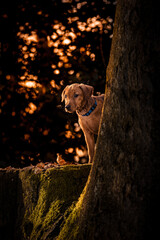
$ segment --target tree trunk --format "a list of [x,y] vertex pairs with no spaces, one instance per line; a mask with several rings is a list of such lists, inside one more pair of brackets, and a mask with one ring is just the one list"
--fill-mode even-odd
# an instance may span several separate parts
[[97,144],[97,150],[95,156],[93,165],[88,182],[82,195],[74,210],[69,217],[60,234],[58,239],[73,239],[90,240],[94,239],[101,240],[114,240],[123,239],[127,240],[158,239],[159,234],[158,227],[160,195],[160,97],[160,90],[159,73],[158,69],[160,65],[159,44],[159,13],[156,5],[150,1],[142,0],[119,0],[117,5],[113,38],[110,59],[107,71],[107,78],[105,98],[102,121]]

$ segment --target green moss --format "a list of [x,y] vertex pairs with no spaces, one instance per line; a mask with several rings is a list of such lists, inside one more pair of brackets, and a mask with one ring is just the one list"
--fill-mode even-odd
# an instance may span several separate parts
[[65,224],[62,229],[56,240],[63,240],[61,239],[70,240],[77,239],[77,238],[79,227],[77,220],[79,219],[80,207],[78,207],[76,206],[71,213],[65,223]]
[[66,217],[64,223],[63,221],[63,226],[60,232],[60,233],[56,239],[57,240],[76,240],[81,239],[79,235],[80,231],[81,232],[79,228],[79,223],[78,223],[81,217],[81,210],[83,207],[83,199],[87,190],[87,187],[90,180],[90,178],[88,178],[88,181],[84,189],[77,202],[75,206],[73,205],[69,215],[67,219]]
[[71,206],[73,202],[77,201],[77,200],[85,185],[90,169],[90,165],[86,165],[76,166],[67,166],[56,169],[55,168],[40,172],[36,173],[34,169],[25,169],[20,171],[19,176],[21,180],[24,210],[24,216],[22,222],[22,237],[27,240],[28,239],[32,240],[33,239],[53,239],[53,237],[57,236],[63,221],[71,210]]

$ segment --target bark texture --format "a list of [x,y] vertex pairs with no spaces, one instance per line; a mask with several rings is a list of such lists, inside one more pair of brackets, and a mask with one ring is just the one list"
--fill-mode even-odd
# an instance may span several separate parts
[[156,4],[150,1],[140,0],[119,0],[117,6],[112,46],[109,64],[107,70],[107,78],[105,98],[102,121],[98,139],[97,148],[91,173],[87,184],[83,194],[76,207],[68,219],[58,239],[103,240],[129,240],[157,239],[160,234],[158,228],[160,193],[160,97],[159,67],[160,65],[159,40],[159,15]]

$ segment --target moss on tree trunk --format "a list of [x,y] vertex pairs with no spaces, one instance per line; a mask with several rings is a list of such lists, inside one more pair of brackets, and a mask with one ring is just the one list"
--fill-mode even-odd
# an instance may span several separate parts
[[0,235],[3,240],[11,240],[15,239],[17,240],[28,239],[33,240],[44,239],[54,239],[59,233],[60,229],[63,225],[63,221],[67,217],[81,193],[85,185],[90,169],[90,165],[84,165],[80,166],[67,166],[56,169],[54,168],[44,171],[31,167],[19,170],[14,169],[10,170],[0,170]]
[[84,192],[76,206],[70,215],[58,237],[58,240],[131,240],[157,239],[159,235],[158,222],[160,211],[159,203],[160,199],[160,107],[160,98],[159,67],[160,63],[159,44],[159,13],[156,5],[150,1],[140,0],[127,1],[125,0],[118,0],[117,6],[110,59],[107,71],[107,78],[105,98],[101,128],[100,128],[95,157],[88,182]]

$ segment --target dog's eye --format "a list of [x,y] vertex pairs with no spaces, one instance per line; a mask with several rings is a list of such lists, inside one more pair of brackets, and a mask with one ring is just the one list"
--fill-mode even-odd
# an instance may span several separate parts
[[64,96],[66,100],[67,96],[67,95]]
[[75,94],[74,96],[76,99],[79,95],[80,94]]

